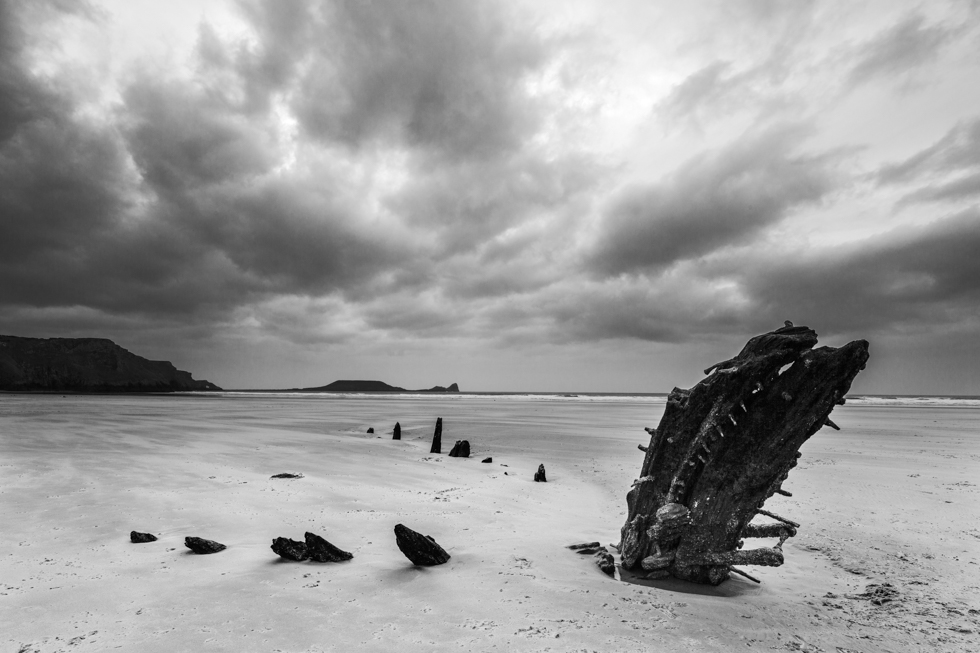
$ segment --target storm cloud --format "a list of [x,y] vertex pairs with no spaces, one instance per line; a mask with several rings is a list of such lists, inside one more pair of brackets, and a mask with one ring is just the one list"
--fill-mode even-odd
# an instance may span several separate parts
[[785,218],[788,212],[803,204],[817,202],[834,187],[833,154],[803,154],[798,151],[809,130],[803,125],[790,125],[755,134],[746,134],[722,149],[693,157],[663,182],[629,188],[614,200],[602,223],[591,262],[597,271],[608,274],[666,267],[678,261],[705,255],[719,248],[748,241],[765,228]]
[[[700,342],[719,347],[792,319],[844,337],[891,338],[918,352],[930,329],[956,334],[960,354],[979,333],[976,259],[980,187],[980,103],[968,44],[977,37],[978,15],[966,3],[928,9],[899,2],[831,10],[822,3],[705,3],[660,14],[628,2],[609,7],[588,1],[565,13],[552,3],[305,0],[208,0],[199,7],[173,6],[162,24],[129,21],[121,0],[81,3],[0,1],[0,332],[42,336],[98,335],[179,363],[226,387],[315,385],[368,370],[406,388],[447,382],[423,372],[434,361],[463,374],[454,380],[471,389],[511,389],[503,361],[538,360],[555,378],[551,389],[586,389],[598,351],[623,365],[644,345],[669,357]],[[623,366],[622,384],[642,378]],[[667,367],[655,381],[672,388]],[[944,388],[938,377],[922,387]]]

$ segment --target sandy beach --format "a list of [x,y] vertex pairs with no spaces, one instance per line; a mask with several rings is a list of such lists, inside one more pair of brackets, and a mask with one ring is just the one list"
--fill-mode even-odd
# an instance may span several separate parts
[[[666,581],[611,579],[565,545],[592,540],[615,545],[625,513],[625,496],[642,462],[643,426],[656,426],[664,409],[663,398],[491,396],[293,396],[225,393],[220,395],[148,396],[2,395],[0,403],[0,649],[13,652],[96,651],[347,651],[351,650],[666,651],[798,650],[811,652],[972,651],[980,640],[980,406],[868,405],[853,401],[833,412],[842,432],[823,429],[804,446],[799,466],[785,485],[794,497],[774,497],[766,506],[803,524],[799,536],[786,543],[784,567],[749,569],[763,584],[735,577],[716,588]],[[310,530],[355,555],[352,561],[333,564],[283,562],[269,548],[274,537],[302,538]],[[446,565],[416,568],[397,549],[392,529],[398,522],[433,537],[453,556]],[[200,536],[227,544],[226,551],[202,557],[183,547],[184,536]],[[428,454],[436,417],[444,418],[443,455]],[[472,458],[462,460],[444,455],[458,438],[471,442]],[[892,600],[875,605],[867,588],[888,583]],[[130,530],[156,533],[156,543],[131,544]],[[549,483],[533,483],[533,472],[543,462]],[[402,441],[390,440],[396,420],[402,425]],[[303,478],[271,479],[284,471]]]

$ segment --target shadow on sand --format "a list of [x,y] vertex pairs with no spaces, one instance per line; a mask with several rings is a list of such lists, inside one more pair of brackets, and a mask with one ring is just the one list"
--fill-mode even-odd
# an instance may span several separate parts
[[756,594],[763,591],[761,586],[733,574],[728,580],[717,586],[699,584],[672,578],[657,580],[648,580],[643,578],[641,573],[625,570],[617,565],[617,574],[622,582],[651,588],[663,591],[692,595],[712,596],[722,598],[734,598]]

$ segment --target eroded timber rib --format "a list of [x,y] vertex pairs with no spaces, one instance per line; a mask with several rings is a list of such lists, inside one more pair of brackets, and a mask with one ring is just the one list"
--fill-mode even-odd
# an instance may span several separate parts
[[[731,565],[782,564],[780,546],[739,552],[739,542],[745,537],[787,537],[795,535],[797,523],[761,510],[767,499],[781,491],[781,485],[796,465],[801,445],[825,425],[835,426],[828,418],[834,407],[841,404],[854,378],[868,361],[868,343],[860,339],[838,348],[816,347],[817,334],[809,328],[789,326],[752,338],[737,356],[708,368],[709,375],[690,390],[673,389],[660,424],[651,434],[637,482],[627,496],[628,516],[622,531],[622,566],[634,570],[646,559],[648,568],[653,560],[673,576],[697,582],[718,584],[727,578]],[[748,525],[755,514],[767,514],[783,522],[772,526]]]

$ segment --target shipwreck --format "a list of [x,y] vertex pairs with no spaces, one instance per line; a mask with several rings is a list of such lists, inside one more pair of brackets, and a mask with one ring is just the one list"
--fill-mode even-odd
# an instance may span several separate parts
[[[671,577],[718,586],[733,572],[757,580],[736,565],[780,566],[784,561],[782,544],[797,533],[800,524],[763,508],[773,494],[790,495],[781,486],[797,463],[801,445],[823,427],[838,428],[829,418],[834,407],[843,403],[853,380],[869,359],[868,342],[860,339],[838,348],[816,347],[817,335],[812,329],[787,322],[785,327],[751,338],[738,355],[705,370],[706,377],[689,390],[673,389],[658,428],[647,428],[650,435],[639,477],[627,495],[628,512],[619,547],[622,567],[652,579]],[[748,538],[779,538],[773,546],[744,548]],[[767,523],[752,522],[758,514],[768,518]]]

